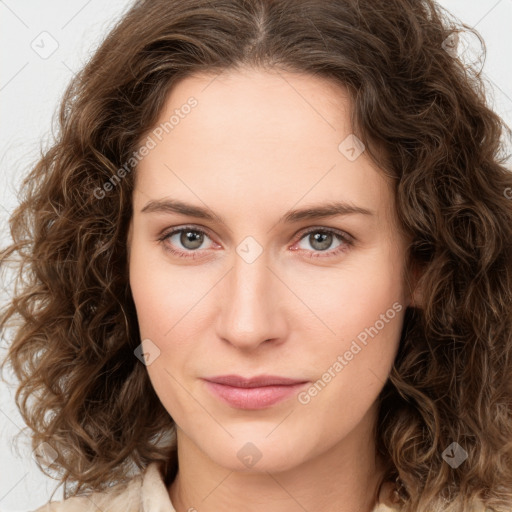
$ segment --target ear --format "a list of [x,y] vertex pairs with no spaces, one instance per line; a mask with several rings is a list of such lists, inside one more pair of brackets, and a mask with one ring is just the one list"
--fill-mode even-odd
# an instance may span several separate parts
[[128,230],[126,238],[126,246],[127,258],[127,262],[129,265],[131,248],[133,233],[133,218],[132,218],[129,223]]
[[416,286],[411,296],[410,302],[410,306],[415,308],[422,309],[423,305],[423,296],[421,288],[418,286]]
[[418,265],[414,265],[409,275],[409,279],[407,280],[408,290],[408,296],[409,306],[420,309],[423,308],[424,304],[423,288],[420,279],[423,274],[423,269]]

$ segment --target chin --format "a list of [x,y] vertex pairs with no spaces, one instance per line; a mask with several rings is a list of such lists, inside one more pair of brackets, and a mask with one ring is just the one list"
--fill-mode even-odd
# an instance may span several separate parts
[[248,441],[249,437],[231,439],[227,444],[220,443],[217,445],[218,450],[211,452],[211,444],[205,453],[218,465],[235,472],[254,473],[270,472],[270,473],[286,471],[300,464],[301,462],[300,454],[292,448],[285,450],[279,450],[279,445],[281,442],[276,439],[275,443],[268,440],[258,440],[257,436],[254,436],[255,441]]

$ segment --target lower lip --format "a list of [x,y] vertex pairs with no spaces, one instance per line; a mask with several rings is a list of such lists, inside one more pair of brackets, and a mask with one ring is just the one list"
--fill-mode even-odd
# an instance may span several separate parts
[[306,382],[293,385],[274,385],[261,387],[247,388],[234,387],[209,381],[205,381],[208,388],[212,393],[231,406],[240,409],[262,409],[268,407],[284,400],[297,393],[301,388],[307,384]]

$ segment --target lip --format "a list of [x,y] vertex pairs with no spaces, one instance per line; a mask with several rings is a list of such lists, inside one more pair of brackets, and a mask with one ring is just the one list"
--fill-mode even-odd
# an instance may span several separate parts
[[237,375],[227,375],[223,376],[209,377],[203,379],[209,391],[217,397],[232,407],[242,409],[250,409],[254,410],[266,408],[284,400],[297,393],[308,381],[303,381],[284,377],[269,375],[262,375],[253,377],[248,379]]

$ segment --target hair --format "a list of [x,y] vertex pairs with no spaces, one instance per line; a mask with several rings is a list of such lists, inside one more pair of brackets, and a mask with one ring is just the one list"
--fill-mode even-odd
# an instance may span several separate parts
[[[1,268],[14,267],[16,283],[0,317],[0,327],[14,329],[3,365],[10,364],[17,378],[16,403],[31,434],[32,449],[50,445],[59,455],[50,467],[58,471],[65,497],[127,481],[133,468],[141,469],[158,460],[172,478],[177,472],[175,424],[153,390],[145,366],[133,354],[141,340],[128,278],[127,239],[136,169],[133,157],[143,138],[154,125],[172,87],[183,78],[201,73],[213,74],[247,68],[305,74],[327,79],[348,91],[353,132],[364,142],[367,155],[392,179],[399,229],[412,240],[407,247],[407,269],[421,269],[417,285],[422,291],[422,302],[406,308],[397,357],[379,399],[379,415],[375,433],[378,452],[386,462],[385,478],[402,481],[402,507],[405,512],[462,511],[478,500],[494,511],[509,510],[512,499],[512,177],[501,138],[512,131],[487,104],[484,80],[479,71],[446,49],[446,41],[460,33],[475,34],[486,48],[478,32],[454,19],[432,0],[143,0],[131,5],[66,89],[60,106],[57,133],[23,182],[18,206],[10,218],[11,242],[0,254]],[[454,470],[441,455],[455,441],[467,452],[467,460]]]

